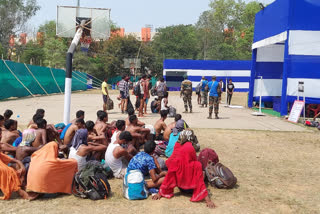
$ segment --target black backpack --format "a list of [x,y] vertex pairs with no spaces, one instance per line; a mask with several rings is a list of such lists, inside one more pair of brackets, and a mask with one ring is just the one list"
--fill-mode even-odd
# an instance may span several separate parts
[[86,165],[82,170],[75,174],[74,179],[72,185],[72,193],[77,197],[84,198],[88,198],[92,200],[94,200],[107,199],[110,194],[111,190],[111,189],[110,185],[108,181],[108,177],[111,176],[108,173],[99,162],[95,161],[89,161]]
[[133,92],[135,96],[140,96],[141,94],[140,82],[138,82],[134,88]]

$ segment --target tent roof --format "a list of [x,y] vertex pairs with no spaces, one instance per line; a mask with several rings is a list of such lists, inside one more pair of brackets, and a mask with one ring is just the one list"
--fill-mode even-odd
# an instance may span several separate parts
[[[320,25],[318,20],[320,19],[320,0],[277,0],[269,5],[263,10],[262,10],[256,14],[255,28],[254,37],[254,43],[279,35],[289,30],[307,30],[316,31],[320,30]],[[288,38],[284,35],[275,42],[280,42],[284,38]]]

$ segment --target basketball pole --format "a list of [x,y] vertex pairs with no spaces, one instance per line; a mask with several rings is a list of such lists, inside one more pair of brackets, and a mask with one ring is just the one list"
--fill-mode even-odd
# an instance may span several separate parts
[[67,53],[66,60],[66,68],[65,87],[64,106],[64,118],[63,122],[67,125],[69,123],[70,119],[70,111],[71,97],[72,77],[72,65],[73,55],[80,40],[81,36],[83,32],[83,28],[86,22],[87,21],[83,20],[82,21],[72,41]]

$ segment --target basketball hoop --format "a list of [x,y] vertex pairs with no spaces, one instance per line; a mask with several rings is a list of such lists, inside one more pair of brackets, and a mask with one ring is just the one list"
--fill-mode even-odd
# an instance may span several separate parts
[[88,52],[90,45],[92,42],[92,40],[90,36],[87,36],[83,35],[80,39],[80,43],[81,51],[86,52]]

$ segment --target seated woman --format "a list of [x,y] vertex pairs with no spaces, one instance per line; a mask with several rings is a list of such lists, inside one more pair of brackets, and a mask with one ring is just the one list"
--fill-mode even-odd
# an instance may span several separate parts
[[154,200],[158,200],[162,197],[170,198],[174,196],[174,188],[179,187],[183,191],[193,192],[192,193],[191,201],[194,202],[200,201],[204,199],[206,203],[209,208],[214,208],[215,204],[210,200],[204,181],[201,163],[197,161],[197,158],[195,150],[191,142],[187,141],[190,137],[187,132],[181,132],[180,134],[178,143],[175,144],[174,150],[170,158],[165,162],[168,168],[168,172],[161,186],[158,194],[153,197]]
[[140,170],[144,176],[146,176],[150,175],[151,179],[145,181],[148,188],[159,188],[162,183],[166,174],[165,170],[162,173],[158,162],[156,157],[151,156],[151,155],[154,151],[156,147],[156,145],[154,141],[147,141],[144,146],[144,152],[140,152],[131,159],[128,166],[127,171],[134,170]]
[[[23,199],[27,199],[30,200],[34,199],[37,195],[31,194],[29,194],[22,189],[21,186],[23,182],[25,172],[25,168],[21,162],[6,155],[2,153],[0,148],[0,189],[4,195],[3,197],[0,197],[0,200],[9,200],[13,192],[18,192],[18,193]],[[12,167],[9,167],[8,164],[11,164]]]
[[58,143],[54,142],[50,142],[37,151],[32,155],[27,178],[27,189],[33,192],[40,193],[64,193],[71,194],[71,187],[74,175],[77,171],[77,161],[73,159],[65,160],[58,159]]
[[170,135],[168,144],[165,151],[165,155],[166,157],[170,157],[174,149],[174,147],[179,137],[180,132],[184,130],[186,128],[186,124],[184,120],[181,119],[177,121],[175,126],[172,130],[172,133]]

